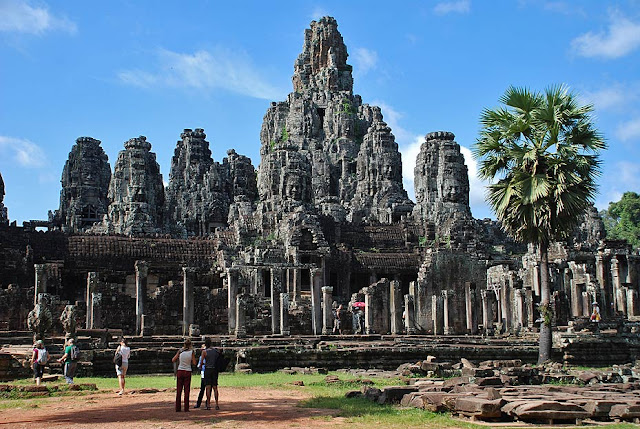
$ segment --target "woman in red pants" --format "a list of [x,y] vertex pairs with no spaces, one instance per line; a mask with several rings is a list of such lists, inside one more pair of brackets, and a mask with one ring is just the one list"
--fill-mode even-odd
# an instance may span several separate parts
[[179,350],[172,359],[172,362],[178,362],[177,375],[176,408],[176,412],[181,412],[181,401],[182,391],[184,387],[184,411],[189,412],[189,396],[192,372],[192,368],[196,363],[195,353],[192,348],[191,339],[185,339],[183,348]]

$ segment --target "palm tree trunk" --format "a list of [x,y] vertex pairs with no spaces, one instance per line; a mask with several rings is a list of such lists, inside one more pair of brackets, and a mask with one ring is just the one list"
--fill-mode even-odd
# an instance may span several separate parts
[[542,242],[539,244],[540,262],[540,275],[541,299],[539,308],[541,317],[543,320],[540,326],[539,347],[539,352],[538,363],[540,364],[549,360],[551,356],[552,342],[552,330],[551,325],[553,317],[552,307],[550,304],[550,288],[548,262],[548,242]]

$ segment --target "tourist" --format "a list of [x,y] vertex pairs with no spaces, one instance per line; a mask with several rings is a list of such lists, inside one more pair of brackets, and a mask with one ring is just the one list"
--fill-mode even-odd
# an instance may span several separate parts
[[177,413],[181,411],[181,401],[182,391],[184,388],[184,411],[189,413],[189,397],[192,373],[192,366],[196,364],[195,353],[192,348],[191,340],[188,337],[184,342],[183,348],[179,350],[172,359],[172,362],[178,362],[179,364],[177,370],[177,387],[175,408]]
[[[201,372],[201,382],[200,391],[198,397],[197,402],[194,408],[200,408],[203,397],[206,389],[205,376],[205,363],[206,359],[204,357],[202,353],[201,353],[199,358],[198,365],[197,365]],[[205,344],[202,344],[202,351],[206,350],[205,349]]]
[[32,352],[31,362],[34,373],[35,382],[37,386],[40,386],[43,375],[44,368],[47,363],[49,359],[49,355],[46,349],[42,340],[37,340],[35,343],[34,348]]
[[590,321],[595,324],[594,325],[595,329],[594,330],[597,334],[599,331],[599,323],[601,319],[600,311],[598,303],[595,300],[592,304],[592,312],[590,317]]
[[125,390],[125,380],[127,372],[128,367],[128,363],[130,356],[130,348],[127,344],[127,341],[123,336],[120,340],[120,344],[117,348],[115,354],[116,358],[114,358],[115,361],[120,354],[121,360],[120,364],[116,363],[115,367],[117,376],[118,377],[120,390],[118,391],[118,395],[123,395]]
[[210,402],[212,389],[214,391],[215,409],[219,411],[218,396],[218,372],[215,366],[216,361],[220,353],[217,349],[211,347],[211,339],[207,337],[205,340],[205,350],[202,351],[202,355],[205,360],[205,375],[206,397],[206,408],[207,410],[211,409]]
[[77,368],[77,362],[78,350],[76,345],[75,347],[75,341],[73,338],[69,338],[66,343],[63,356],[57,361],[61,363],[64,362],[63,373],[65,377],[67,384],[72,384],[74,383],[73,379]]
[[341,314],[343,307],[341,303],[333,312],[334,320],[333,334],[339,333],[338,334],[342,335],[341,322]]

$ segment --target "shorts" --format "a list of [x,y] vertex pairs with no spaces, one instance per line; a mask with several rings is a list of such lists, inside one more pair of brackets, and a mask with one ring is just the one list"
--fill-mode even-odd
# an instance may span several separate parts
[[36,361],[33,365],[34,378],[42,378],[44,370],[44,366],[39,364]]
[[217,386],[218,384],[218,371],[213,368],[205,368],[204,382],[205,386],[211,385],[212,386]]
[[128,364],[124,364],[121,366],[116,365],[115,367],[117,376],[123,375],[121,376],[126,376],[127,371],[128,367]]

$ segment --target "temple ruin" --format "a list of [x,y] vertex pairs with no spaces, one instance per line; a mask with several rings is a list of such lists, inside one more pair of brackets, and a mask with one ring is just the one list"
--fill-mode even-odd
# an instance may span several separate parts
[[[352,67],[335,19],[325,16],[305,30],[302,54],[294,61],[293,90],[284,101],[270,103],[260,133],[260,163],[256,169],[249,158],[230,149],[223,161],[214,161],[204,129],[184,129],[176,145],[166,188],[151,143],[143,136],[127,140],[112,169],[99,139],[78,137],[62,172],[60,206],[47,220],[10,224],[3,200],[5,188],[0,175],[0,318],[5,330],[30,330],[39,335],[63,334],[72,325],[85,330],[115,329],[131,336],[221,335],[230,338],[270,336],[285,344],[290,336],[321,336],[332,332],[332,309],[343,303],[344,334],[354,333],[351,322],[355,302],[364,303],[365,334],[436,338],[448,336],[519,338],[535,331],[540,290],[540,262],[535,250],[509,239],[494,220],[473,218],[469,205],[469,181],[466,163],[452,132],[438,131],[425,135],[415,167],[415,203],[409,199],[402,183],[402,162],[396,141],[379,108],[365,103],[353,90]],[[624,242],[606,240],[603,224],[594,207],[569,241],[552,245],[549,256],[556,327],[569,336],[586,324],[592,302],[598,302],[605,322],[619,325],[640,315],[639,294],[640,257]],[[506,358],[509,350],[495,352]]]

